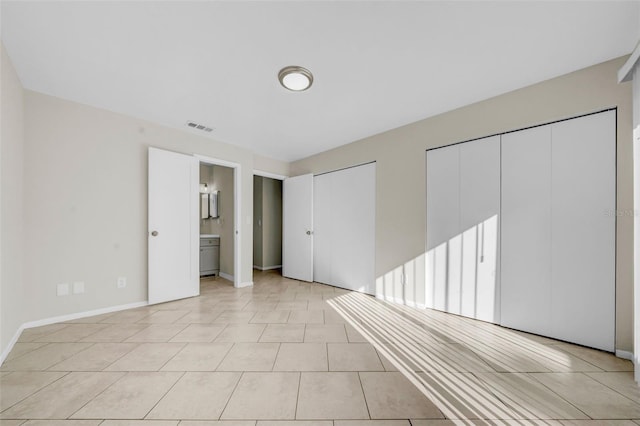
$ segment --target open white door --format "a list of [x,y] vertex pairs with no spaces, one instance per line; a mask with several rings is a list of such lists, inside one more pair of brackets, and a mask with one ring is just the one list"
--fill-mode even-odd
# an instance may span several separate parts
[[198,160],[191,156],[149,147],[148,211],[148,303],[153,304],[199,295],[199,263],[198,194]]
[[283,276],[304,281],[313,282],[313,175],[309,174],[285,179],[283,184]]
[[[640,385],[640,215],[636,214],[634,216],[634,294],[635,298],[634,307],[634,348],[635,380]],[[634,212],[640,211],[640,124],[634,129],[633,140],[634,166]],[[634,80],[634,84],[640,84]]]

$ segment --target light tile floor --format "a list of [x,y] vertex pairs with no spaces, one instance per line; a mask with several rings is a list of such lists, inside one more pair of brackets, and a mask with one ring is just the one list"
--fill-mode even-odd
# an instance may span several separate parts
[[13,426],[333,426],[548,425],[637,426],[640,422],[640,389],[632,380],[632,364],[606,353],[435,311],[408,308],[321,284],[304,283],[283,278],[277,272],[255,272],[253,288],[236,289],[224,279],[206,279],[201,282],[201,296],[188,299],[25,330],[0,370],[0,425]]

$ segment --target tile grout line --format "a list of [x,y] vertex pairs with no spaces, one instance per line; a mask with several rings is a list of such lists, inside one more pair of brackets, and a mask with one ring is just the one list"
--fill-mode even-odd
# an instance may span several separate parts
[[[81,410],[87,405],[93,401],[126,376],[127,376],[128,372],[107,372],[107,374],[120,374],[120,377],[108,386],[106,387],[92,398],[76,410],[72,412],[69,416],[65,418],[72,421],[71,417],[79,411]],[[101,372],[97,372],[98,374]]]
[[294,420],[298,420],[298,408],[300,397],[301,384],[301,380],[303,372],[297,372],[298,376],[298,385],[296,399],[296,406],[294,412]]
[[[27,399],[46,388],[54,384],[70,374],[72,373],[68,371],[66,372],[60,372],[64,374],[50,383],[47,384],[36,390],[10,406],[6,407],[2,410],[1,409],[0,413],[2,413],[22,402]],[[25,420],[25,422],[27,421],[29,420]],[[1,417],[0,420],[2,420]]]
[[[182,347],[177,351],[154,372],[162,372],[162,368],[163,368],[181,352],[185,349],[188,344],[189,343],[182,343]],[[175,344],[179,344],[181,343],[173,342],[162,342],[165,344],[170,343]]]
[[372,418],[369,406],[364,389],[362,382],[361,373],[362,372],[357,371],[358,381],[360,384],[363,396],[363,398],[365,402],[365,407],[366,405],[368,415],[370,420],[374,419]]
[[[180,376],[167,390],[153,405],[141,419],[146,420],[147,417],[156,407],[169,393],[177,384],[179,382],[185,377],[187,373],[185,370]],[[164,372],[157,371],[154,373],[162,373]]]
[[327,372],[333,371],[330,368],[329,348],[329,346],[330,342],[325,342],[325,346],[327,359]]
[[3,363],[1,365],[0,363],[0,368],[7,363],[22,358],[22,357],[39,349],[41,349],[50,344],[49,342],[18,342],[20,341],[16,342],[16,346],[19,343],[35,343],[35,344],[39,343],[43,343],[42,345],[36,348],[30,350],[14,358],[10,359],[5,359]]
[[629,400],[636,405],[640,406],[640,403],[628,397],[628,396],[623,394],[614,388],[600,381],[594,377],[593,377],[588,373],[606,373],[604,374],[611,373],[629,373],[627,372],[614,372],[605,371],[601,372],[580,372],[589,378],[606,387],[616,393],[622,397],[627,399]]
[[276,352],[276,356],[275,356],[270,370],[268,371],[274,372],[275,365],[277,361],[280,351],[280,350],[282,346],[282,342],[278,342],[278,348]]
[[140,343],[126,342],[114,342],[117,344],[130,344],[134,345],[130,350],[123,354],[122,355],[99,371],[102,372],[109,372],[105,370],[110,367],[112,365],[119,361],[123,358],[128,355],[142,345]]
[[522,374],[524,374],[534,380],[535,382],[540,384],[547,389],[553,394],[555,395],[561,400],[565,401],[566,403],[585,415],[589,419],[594,420],[594,419],[573,403],[569,401],[556,392],[544,383],[539,380],[535,377],[535,374],[584,374],[580,372],[560,373],[542,373],[530,372],[526,372]]
[[[53,344],[53,342],[16,342],[19,343],[42,343],[42,346],[41,346],[21,355],[9,360],[5,359],[3,363],[0,366],[1,367],[5,366],[27,355],[28,354],[44,348]],[[8,371],[11,372],[18,371],[20,370],[0,370],[0,372],[4,372]]]
[[[220,420],[222,417],[227,408],[229,403],[233,396],[239,386],[240,383],[246,372],[244,371],[242,372],[241,372],[235,385],[229,395],[219,415],[216,420]],[[256,423],[257,425],[257,421],[256,419]]]

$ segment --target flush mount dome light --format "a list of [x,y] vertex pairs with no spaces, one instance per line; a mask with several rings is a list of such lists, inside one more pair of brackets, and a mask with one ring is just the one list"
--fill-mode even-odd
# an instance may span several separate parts
[[309,88],[313,82],[313,76],[309,70],[299,66],[288,66],[279,71],[278,76],[281,85],[287,89],[293,91],[303,91]]

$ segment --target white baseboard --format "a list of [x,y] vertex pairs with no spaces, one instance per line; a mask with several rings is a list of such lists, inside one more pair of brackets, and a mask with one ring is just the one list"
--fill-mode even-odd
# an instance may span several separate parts
[[2,364],[13,348],[22,332],[24,329],[24,324],[18,328],[18,329],[3,352],[0,355],[0,365]]
[[87,317],[100,315],[149,305],[147,301],[143,302],[137,302],[92,310],[59,316],[47,318],[39,320],[27,322],[21,325],[9,343],[7,347],[0,356],[0,364],[4,361],[14,346],[22,332],[26,329],[79,319]]
[[234,276],[223,272],[219,272],[219,276],[222,278],[223,278],[232,282],[236,282],[234,280]]
[[382,294],[377,294],[374,296],[378,299],[380,299],[385,301],[403,305],[419,309],[426,309],[426,305],[425,304],[421,304],[410,301],[406,301],[402,299],[389,296],[381,295]]
[[239,283],[239,285],[235,288],[240,288],[253,286],[254,285],[253,281],[249,281],[251,282],[247,282]]
[[634,355],[632,352],[621,350],[616,350],[615,353],[616,357],[632,361],[634,360]]
[[262,267],[260,266],[254,265],[253,268],[256,269],[263,271],[269,270],[278,269],[282,268],[282,265],[278,265]]

